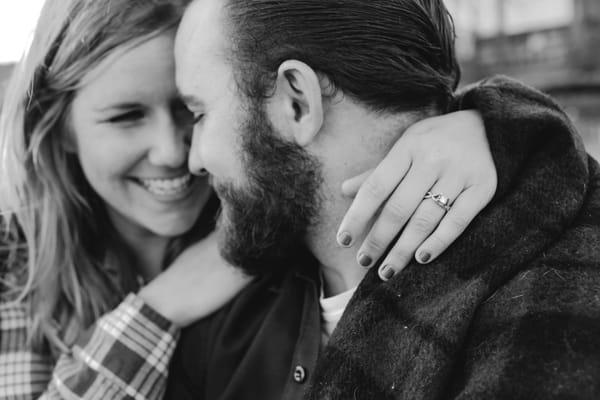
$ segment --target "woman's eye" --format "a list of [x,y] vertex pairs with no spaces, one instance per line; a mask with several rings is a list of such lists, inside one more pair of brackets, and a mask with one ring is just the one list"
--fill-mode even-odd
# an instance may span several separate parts
[[145,113],[141,110],[132,110],[112,117],[108,119],[108,122],[113,123],[119,123],[134,122],[139,120],[145,117]]

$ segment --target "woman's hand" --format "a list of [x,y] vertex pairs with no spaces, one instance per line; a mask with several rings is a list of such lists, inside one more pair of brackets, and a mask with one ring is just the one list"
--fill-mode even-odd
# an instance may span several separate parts
[[180,327],[185,327],[193,322],[210,314],[220,308],[237,294],[244,287],[250,282],[251,278],[247,277],[238,269],[230,265],[220,256],[214,231],[206,238],[188,248],[163,272],[141,289],[139,296],[151,307]]
[[[497,187],[497,176],[482,120],[477,111],[461,111],[423,120],[409,127],[396,143],[382,162],[374,169],[344,182],[342,189],[347,196],[356,196],[338,231],[338,243],[346,248],[357,244],[354,239],[367,234],[357,253],[357,260],[363,267],[371,267],[393,245],[380,265],[379,276],[386,281],[406,266],[415,254],[418,262],[427,263],[435,259],[457,238],[480,211],[491,201]],[[448,207],[443,207],[446,199]]]

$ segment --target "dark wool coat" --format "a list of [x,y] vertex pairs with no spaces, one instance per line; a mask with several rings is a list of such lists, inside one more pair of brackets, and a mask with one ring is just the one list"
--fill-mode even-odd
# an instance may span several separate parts
[[362,282],[317,364],[309,399],[600,399],[600,171],[597,163],[586,155],[580,140],[565,116],[548,97],[510,81],[495,79],[472,89],[459,98],[456,108],[477,108],[482,112],[499,176],[499,185],[494,200],[439,260],[425,266],[411,265],[389,282],[381,283],[373,272]]

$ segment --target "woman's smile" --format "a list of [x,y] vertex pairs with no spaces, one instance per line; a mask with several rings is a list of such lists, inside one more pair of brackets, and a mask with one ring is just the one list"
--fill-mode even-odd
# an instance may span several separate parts
[[175,177],[165,177],[143,178],[136,177],[130,178],[136,183],[140,185],[151,194],[163,201],[170,201],[179,200],[186,197],[192,192],[197,179],[187,171],[185,173]]

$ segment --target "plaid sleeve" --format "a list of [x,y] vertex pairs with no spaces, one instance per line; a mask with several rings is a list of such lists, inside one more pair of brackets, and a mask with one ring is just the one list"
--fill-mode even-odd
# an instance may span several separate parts
[[29,400],[38,398],[46,389],[52,373],[53,361],[49,355],[33,352],[28,344],[29,320],[24,306],[17,304],[0,304],[0,400]]
[[50,385],[43,399],[161,399],[165,388],[169,363],[175,347],[179,332],[173,324],[148,306],[137,296],[130,294],[116,309],[99,319],[92,329],[72,348],[72,353],[62,355],[57,362]]

